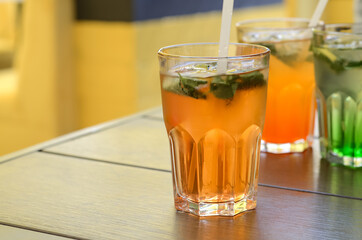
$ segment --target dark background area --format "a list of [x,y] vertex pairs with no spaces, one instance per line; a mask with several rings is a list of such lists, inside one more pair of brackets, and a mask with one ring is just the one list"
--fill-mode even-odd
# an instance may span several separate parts
[[[181,15],[220,10],[221,12],[223,0],[76,0],[76,18],[79,20],[89,20],[112,21],[124,21],[128,22],[135,21],[139,21],[169,16]],[[234,0],[234,8],[257,6],[282,2],[282,0]]]

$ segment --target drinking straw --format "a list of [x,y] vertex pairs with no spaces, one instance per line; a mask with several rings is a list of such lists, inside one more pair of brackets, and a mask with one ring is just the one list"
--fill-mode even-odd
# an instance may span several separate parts
[[218,56],[221,58],[218,60],[217,67],[217,72],[218,74],[222,74],[226,73],[227,67],[227,61],[226,57],[228,56],[228,51],[230,36],[231,23],[234,0],[223,0],[222,17],[220,35],[219,47]]
[[319,0],[319,1],[314,12],[312,17],[309,23],[308,27],[316,27],[321,17],[328,2],[328,0]]

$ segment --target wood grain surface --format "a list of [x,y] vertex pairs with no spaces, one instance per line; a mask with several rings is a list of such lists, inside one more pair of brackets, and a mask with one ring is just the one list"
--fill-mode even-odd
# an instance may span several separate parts
[[191,215],[176,212],[173,207],[171,174],[168,172],[139,168],[43,153],[34,153],[2,164],[0,170],[0,222],[78,238],[91,239],[250,239],[359,239],[362,234],[362,201],[344,198],[265,187],[258,187],[258,209],[233,218],[221,217],[198,218]]
[[[156,109],[145,117],[140,117],[120,125],[82,137],[44,149],[43,151],[74,156],[101,160],[160,169],[170,171],[170,154],[167,136],[163,121],[155,116],[162,112]],[[259,181],[262,184],[308,191],[320,192],[328,194],[333,194],[362,199],[362,169],[351,169],[339,166],[333,166],[326,161],[320,159],[318,140],[315,140],[314,146],[303,153],[285,154],[271,154],[261,153],[261,159]]]
[[4,225],[0,225],[0,239],[5,240],[65,240],[70,238],[68,238],[62,237],[43,233],[39,232],[32,231],[15,227],[6,226]]
[[341,166],[334,166],[325,160],[321,158],[316,143],[313,148],[309,148],[304,153],[284,154],[278,154],[280,155],[261,153],[260,174],[260,183],[276,186],[297,189],[312,191],[323,193],[332,194],[362,199],[362,169],[353,169]]
[[126,122],[113,128],[107,129],[96,134],[92,134],[48,148],[43,149],[43,151],[93,159],[140,166],[160,169],[169,171],[171,170],[170,157],[170,153],[168,139],[165,128],[162,121],[145,118],[137,118],[132,121]]
[[92,134],[96,134],[97,132],[102,131],[133,120],[142,117],[146,116],[150,116],[161,111],[159,107],[156,108],[148,109],[135,114],[112,120],[89,127],[73,132],[60,136],[45,142],[34,145],[29,147],[6,155],[0,156],[0,164],[9,160],[35,152],[39,150],[69,141]]

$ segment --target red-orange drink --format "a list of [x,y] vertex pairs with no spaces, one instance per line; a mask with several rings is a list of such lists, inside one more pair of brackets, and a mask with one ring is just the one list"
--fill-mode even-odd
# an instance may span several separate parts
[[[307,60],[295,61],[293,65],[289,65],[272,55],[270,59],[270,79],[268,89],[267,109],[266,116],[265,125],[262,138],[265,142],[278,144],[295,143],[295,149],[291,151],[304,151],[308,145],[308,138],[312,137],[314,120],[315,106],[315,86],[313,62]],[[300,43],[306,45],[304,51],[308,51],[310,44],[310,40],[306,40]],[[298,147],[298,141],[301,143]]]
[[313,138],[315,106],[315,90],[314,71],[312,53],[310,49],[311,45],[312,31],[308,26],[309,20],[297,19],[268,19],[247,21],[238,23],[238,36],[239,42],[246,42],[260,44],[270,48],[271,52],[270,65],[270,73],[266,114],[265,125],[262,138],[262,151],[276,153],[301,152],[310,146]]
[[[216,59],[202,57],[189,59],[183,59],[171,66],[167,62],[170,57],[164,53],[160,56],[161,68],[161,78],[163,113],[165,124],[170,141],[171,149],[175,204],[176,209],[202,216],[213,215],[222,215],[231,216],[246,210],[255,208],[256,204],[255,193],[256,195],[260,142],[264,122],[267,86],[268,51],[261,47],[255,47],[254,51],[250,46],[241,45],[250,56],[253,52],[256,56],[245,59],[240,58],[229,64],[229,70],[223,75],[216,74]],[[209,51],[217,55],[217,45],[184,45],[183,48],[197,47],[204,51]],[[232,45],[234,50],[239,45]],[[193,54],[190,48],[188,54]],[[163,64],[168,67],[162,68]]]

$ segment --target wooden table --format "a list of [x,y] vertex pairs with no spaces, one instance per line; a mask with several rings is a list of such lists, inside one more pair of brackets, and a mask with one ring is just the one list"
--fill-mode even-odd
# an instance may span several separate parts
[[161,108],[152,110],[79,131],[0,158],[0,239],[65,239],[69,238],[86,239],[362,239],[362,169],[358,170],[333,166],[320,158],[317,144],[302,154],[286,154],[280,155],[262,154],[261,159],[257,209],[234,217],[217,217],[199,218],[189,214],[176,212],[173,203],[169,147],[162,119]]

